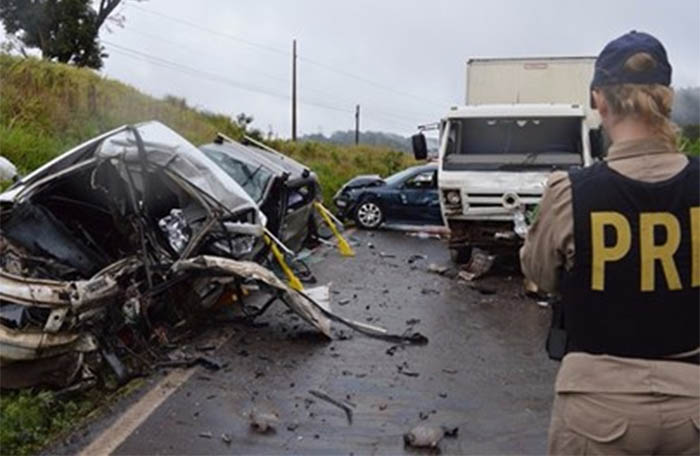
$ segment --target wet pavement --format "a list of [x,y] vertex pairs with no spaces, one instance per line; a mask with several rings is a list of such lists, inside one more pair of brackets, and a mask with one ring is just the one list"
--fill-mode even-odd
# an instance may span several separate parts
[[[430,339],[424,346],[399,346],[359,334],[334,324],[334,340],[328,341],[280,304],[276,304],[252,326],[231,326],[234,335],[213,355],[228,366],[214,373],[201,368],[118,447],[115,454],[398,454],[418,451],[404,446],[402,435],[420,422],[459,428],[458,437],[441,440],[441,452],[452,454],[544,454],[553,382],[558,364],[549,360],[542,349],[550,312],[522,294],[522,276],[506,270],[478,281],[478,290],[464,282],[427,272],[429,263],[449,264],[448,252],[442,240],[420,239],[398,232],[357,232],[356,258],[348,259],[327,248],[319,261],[311,266],[319,284],[331,283],[332,308],[341,315],[386,328],[395,333],[419,331]],[[262,435],[250,429],[249,411],[279,415],[275,430]],[[309,393],[313,389],[352,405],[352,424],[342,409]],[[428,259],[418,259],[412,255],[425,255]]]

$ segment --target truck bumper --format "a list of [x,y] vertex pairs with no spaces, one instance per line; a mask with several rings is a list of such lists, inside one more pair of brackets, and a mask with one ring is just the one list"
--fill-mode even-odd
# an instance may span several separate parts
[[448,219],[448,225],[450,229],[449,248],[458,248],[470,246],[484,248],[490,250],[503,250],[511,252],[522,244],[522,240],[513,230],[513,221],[492,221],[470,220]]

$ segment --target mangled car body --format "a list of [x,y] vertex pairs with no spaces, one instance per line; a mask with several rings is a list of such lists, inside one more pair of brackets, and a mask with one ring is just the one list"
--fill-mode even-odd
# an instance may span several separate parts
[[317,176],[302,164],[259,143],[242,144],[220,134],[213,143],[199,147],[210,159],[216,163],[244,189],[258,205],[268,219],[267,228],[291,250],[297,252],[302,248],[311,234],[317,233],[313,202],[320,200],[320,187]]
[[[315,327],[329,335],[328,322],[319,309],[294,292],[265,268],[250,261],[263,248],[262,237],[266,220],[255,202],[227,173],[186,140],[157,121],[120,127],[78,146],[20,180],[0,196],[0,362],[2,387],[18,387],[40,382],[68,385],[82,372],[84,358],[95,353],[116,370],[113,353],[145,343],[194,314],[219,303],[227,290],[236,293],[248,284],[255,284],[274,294]],[[35,376],[17,374],[33,371]],[[60,367],[60,374],[51,373]]]

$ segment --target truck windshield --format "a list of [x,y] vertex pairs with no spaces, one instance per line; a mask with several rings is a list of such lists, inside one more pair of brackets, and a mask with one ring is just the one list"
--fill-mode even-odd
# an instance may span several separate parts
[[524,168],[566,168],[582,164],[582,119],[578,117],[546,117],[542,118],[474,118],[450,120],[444,162],[444,169],[463,170],[473,170]]

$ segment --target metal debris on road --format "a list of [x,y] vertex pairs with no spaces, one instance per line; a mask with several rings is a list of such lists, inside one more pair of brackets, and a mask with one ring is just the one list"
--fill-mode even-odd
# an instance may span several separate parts
[[458,277],[466,281],[472,281],[488,273],[492,266],[495,260],[495,255],[491,255],[482,249],[474,248],[471,257],[469,261],[462,271],[459,272]]
[[317,390],[309,390],[309,394],[310,394],[333,405],[340,408],[345,412],[349,425],[352,425],[353,416],[353,412],[350,404],[345,401],[336,400],[327,394],[321,391]]

